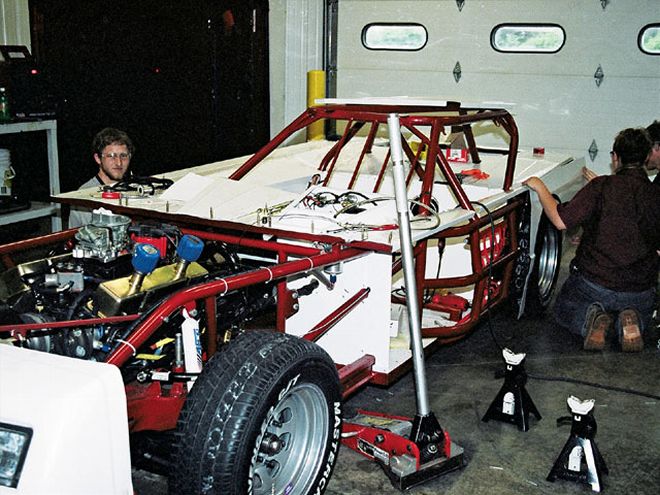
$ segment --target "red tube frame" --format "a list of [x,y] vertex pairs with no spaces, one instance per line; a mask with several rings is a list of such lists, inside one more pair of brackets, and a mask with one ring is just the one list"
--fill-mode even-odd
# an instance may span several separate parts
[[[367,254],[372,251],[388,251],[390,246],[368,242],[347,242],[338,237],[283,231],[228,222],[208,220],[166,213],[140,211],[137,215],[183,224],[199,226],[195,228],[184,227],[181,231],[207,239],[272,252],[276,261],[274,265],[208,282],[179,291],[147,314],[127,316],[120,320],[102,319],[106,324],[134,320],[135,330],[107,357],[106,362],[120,366],[159,329],[161,323],[183,306],[198,302],[204,305],[207,322],[207,354],[212,355],[216,350],[217,328],[214,299],[248,286],[273,281],[277,283],[279,300],[285,299],[286,277]],[[239,180],[257,167],[260,162],[291,135],[312,123],[324,119],[342,119],[352,123],[339,141],[326,155],[321,165],[330,174],[343,144],[349,141],[366,122],[373,124],[349,185],[356,183],[360,164],[371,146],[379,125],[386,124],[388,113],[400,114],[401,126],[420,138],[427,147],[427,167],[419,163],[419,152],[414,156],[407,154],[422,180],[421,203],[430,204],[436,164],[444,175],[461,208],[475,210],[441,151],[438,140],[445,127],[460,126],[465,130],[473,162],[479,162],[479,156],[470,127],[473,123],[490,120],[504,129],[510,137],[506,169],[502,188],[509,191],[513,180],[518,142],[518,132],[514,119],[506,110],[467,108],[451,103],[444,108],[432,106],[409,106],[331,105],[310,108],[249,159],[231,175],[230,179]],[[416,272],[419,300],[423,308],[424,290],[475,284],[471,314],[451,327],[423,328],[423,336],[437,338],[439,343],[449,343],[464,337],[484,314],[508,296],[508,284],[518,248],[517,223],[523,200],[516,197],[492,213],[492,219],[506,221],[508,237],[507,251],[488,268],[482,266],[479,248],[479,231],[488,225],[488,219],[475,217],[464,225],[447,229],[419,242],[415,248]],[[444,278],[426,278],[426,248],[429,240],[435,238],[444,243],[447,238],[464,236],[468,238],[471,249],[472,274],[464,277]],[[340,371],[346,395],[368,381],[384,382],[371,369],[374,357],[366,356]],[[15,264],[10,254],[33,247],[58,242],[72,238],[76,228],[39,238],[0,246],[0,258],[8,268]],[[492,269],[502,274],[501,290],[484,305],[483,294],[489,291],[489,279]],[[23,335],[35,326],[39,328],[56,328],[72,322],[13,325],[15,333]],[[320,333],[332,319],[351,309],[351,304],[328,315],[317,325]],[[283,332],[286,318],[284,304],[280,303],[277,309],[277,327]],[[282,239],[311,241],[323,247],[308,247],[282,241]],[[72,205],[95,206],[93,202],[82,200],[64,200]],[[119,213],[134,214],[134,209],[117,205],[112,208]],[[431,129],[429,138],[417,128],[423,126]],[[358,301],[367,296],[365,291],[354,296]],[[78,325],[92,324],[93,320],[79,321]],[[272,235],[271,240],[263,240],[263,234]],[[398,269],[395,261],[393,271]]]

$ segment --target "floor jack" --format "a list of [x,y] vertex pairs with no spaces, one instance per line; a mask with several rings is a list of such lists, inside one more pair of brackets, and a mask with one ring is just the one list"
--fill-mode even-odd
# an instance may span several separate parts
[[529,415],[530,411],[539,421],[542,417],[525,388],[527,377],[524,367],[525,353],[516,354],[505,347],[502,352],[506,365],[504,383],[482,420],[486,422],[492,419],[517,424],[520,430],[529,431]]
[[464,466],[463,449],[452,442],[447,432],[442,429],[434,413],[430,410],[428,400],[419,309],[415,276],[409,213],[403,166],[403,155],[398,114],[389,114],[388,120],[390,143],[393,168],[396,203],[398,217],[405,286],[408,295],[407,302],[412,354],[418,411],[414,419],[365,411],[359,411],[357,416],[344,423],[343,434],[343,443],[363,455],[376,461],[383,469],[394,486],[402,491]]
[[571,431],[570,436],[546,479],[552,482],[559,478],[571,481],[590,484],[593,491],[600,492],[602,488],[602,474],[608,474],[608,469],[602,457],[594,440],[597,430],[597,425],[592,413],[594,399],[582,401],[572,395],[566,400],[573,417],[562,417],[557,420],[557,426],[571,422]]

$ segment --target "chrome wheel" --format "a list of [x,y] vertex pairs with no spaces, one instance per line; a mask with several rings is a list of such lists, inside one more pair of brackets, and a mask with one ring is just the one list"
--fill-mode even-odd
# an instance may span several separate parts
[[561,254],[560,232],[547,222],[539,239],[541,249],[537,249],[537,273],[538,295],[541,304],[545,306],[549,303],[553,293],[558,273]]
[[310,383],[293,386],[269,412],[261,428],[262,433],[258,436],[256,446],[258,454],[251,467],[254,491],[255,495],[264,495],[279,494],[284,495],[305,494],[309,492],[319,472],[324,455],[324,445],[326,444],[329,421],[327,403],[323,393],[319,387]]

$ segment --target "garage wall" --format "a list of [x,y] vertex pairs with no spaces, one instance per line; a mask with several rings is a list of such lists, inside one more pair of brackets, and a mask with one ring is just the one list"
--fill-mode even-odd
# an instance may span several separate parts
[[[419,0],[413,1],[375,0],[339,0],[337,97],[375,96],[433,96],[449,100],[510,102],[518,123],[522,147],[543,146],[589,158],[588,150],[594,140],[599,151],[591,166],[602,174],[609,171],[609,151],[616,132],[624,127],[646,125],[660,116],[660,57],[646,55],[637,48],[637,35],[643,26],[660,20],[659,0],[609,1],[604,9],[602,1],[546,0],[466,0],[460,11],[455,0]],[[558,54],[509,54],[497,52],[490,47],[490,30],[500,23],[553,23],[561,25],[566,33],[566,44]],[[411,22],[423,24],[428,31],[428,43],[422,50],[415,52],[373,51],[362,47],[361,32],[364,26],[373,22]],[[453,70],[458,61],[463,71],[459,82],[454,81]],[[600,65],[604,74],[601,86],[596,85],[594,74]]]
[[309,70],[323,70],[323,24],[324,0],[269,0],[269,40],[270,96],[271,108],[270,112],[271,136],[275,135],[306,108],[306,75]]
[[0,0],[0,45],[25,45],[30,47],[30,32],[28,6],[28,0]]

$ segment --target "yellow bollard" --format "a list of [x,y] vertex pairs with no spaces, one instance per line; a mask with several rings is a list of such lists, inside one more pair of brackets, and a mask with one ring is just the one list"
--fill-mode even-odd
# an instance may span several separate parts
[[[325,97],[325,72],[322,70],[312,70],[307,72],[307,108],[317,106],[314,100]],[[307,140],[321,140],[325,137],[324,129],[325,123],[323,119],[315,122],[307,127]]]

